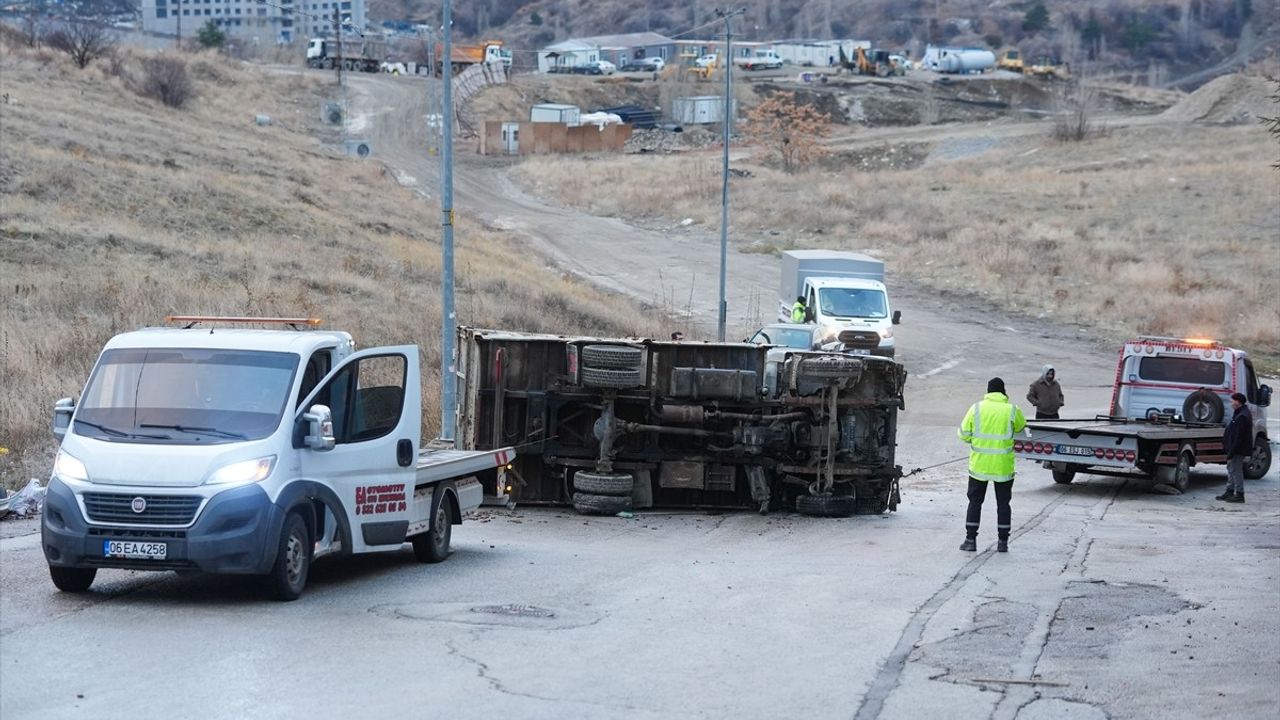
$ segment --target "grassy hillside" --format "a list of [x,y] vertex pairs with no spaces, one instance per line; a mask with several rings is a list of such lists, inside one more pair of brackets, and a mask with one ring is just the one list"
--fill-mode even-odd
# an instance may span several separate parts
[[[362,346],[414,342],[423,347],[425,421],[433,433],[438,419],[439,285],[438,209],[397,185],[379,164],[348,159],[317,140],[320,101],[333,90],[328,80],[269,74],[214,56],[191,57],[189,65],[199,96],[187,109],[175,111],[130,90],[142,68],[134,55],[76,70],[61,57],[0,43],[0,83],[4,96],[0,134],[0,346],[0,448],[0,480],[11,487],[47,473],[54,445],[49,429],[53,401],[78,394],[101,345],[114,333],[160,322],[169,313],[319,316],[328,327],[350,330]],[[503,236],[462,220],[457,230],[460,322],[516,329],[600,333],[646,333],[655,319],[552,270]],[[255,113],[271,116],[271,125],[255,125]]]

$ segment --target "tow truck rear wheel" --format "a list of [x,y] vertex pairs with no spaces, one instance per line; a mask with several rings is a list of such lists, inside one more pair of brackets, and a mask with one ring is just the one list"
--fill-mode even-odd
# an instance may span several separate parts
[[60,591],[72,593],[82,593],[88,591],[96,576],[96,568],[59,567],[50,565],[49,569],[52,581]]
[[432,517],[431,524],[427,532],[415,536],[411,538],[415,559],[420,562],[429,563],[440,563],[448,557],[451,538],[451,530],[453,522],[451,505],[447,498],[442,497]]
[[1184,493],[1188,489],[1192,456],[1188,450],[1184,449],[1179,453],[1177,463],[1171,466],[1162,466],[1157,470],[1156,479],[1158,483],[1174,488],[1180,493]]
[[294,601],[302,594],[307,582],[311,560],[311,550],[313,545],[307,523],[297,511],[290,513],[285,519],[282,529],[275,562],[267,578],[270,593],[276,599],[282,601]]
[[1265,476],[1270,469],[1272,458],[1270,440],[1262,435],[1256,438],[1251,457],[1246,462],[1244,468],[1244,477],[1248,479],[1259,479]]
[[1072,484],[1077,471],[1070,465],[1058,463],[1052,464],[1052,477],[1055,483],[1060,484]]

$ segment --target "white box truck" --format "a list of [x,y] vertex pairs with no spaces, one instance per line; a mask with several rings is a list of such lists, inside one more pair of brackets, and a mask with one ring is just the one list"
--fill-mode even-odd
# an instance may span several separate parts
[[779,297],[779,319],[784,322],[791,322],[792,307],[798,298],[803,298],[807,312],[805,322],[817,324],[823,328],[823,339],[829,342],[839,341],[847,347],[849,352],[894,357],[896,350],[893,327],[901,322],[901,312],[892,310],[884,281],[884,262],[866,255],[844,251],[818,250],[791,250],[782,253],[781,275]]
[[185,327],[148,328],[115,336],[104,347],[78,402],[66,397],[55,405],[54,432],[61,440],[42,516],[42,546],[54,584],[63,591],[82,592],[90,588],[99,567],[261,575],[273,597],[292,601],[304,590],[312,560],[325,556],[397,551],[408,541],[418,561],[439,562],[448,556],[452,527],[486,500],[507,501],[506,471],[515,454],[511,448],[472,451],[422,448],[419,350],[414,344],[357,350],[349,333],[323,330],[247,329],[243,323],[314,327],[318,321],[304,319],[176,317]]

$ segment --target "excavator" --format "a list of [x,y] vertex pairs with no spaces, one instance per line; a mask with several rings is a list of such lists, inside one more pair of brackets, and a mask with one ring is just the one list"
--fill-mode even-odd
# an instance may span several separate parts
[[854,57],[851,61],[841,47],[839,57],[841,66],[855,74],[878,77],[886,77],[894,75],[900,76],[905,74],[905,68],[888,50],[874,49],[868,50],[858,46],[855,50]]

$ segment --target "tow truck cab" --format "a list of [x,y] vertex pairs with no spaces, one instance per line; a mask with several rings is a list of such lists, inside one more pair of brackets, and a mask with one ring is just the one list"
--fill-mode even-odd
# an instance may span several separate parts
[[1121,351],[1114,384],[1110,412],[1111,417],[1135,420],[1171,419],[1196,424],[1220,424],[1230,419],[1230,396],[1237,392],[1246,395],[1259,434],[1266,435],[1266,409],[1270,402],[1272,390],[1269,386],[1259,384],[1252,362],[1245,351],[1226,346],[1214,340],[1142,337],[1125,344]]

